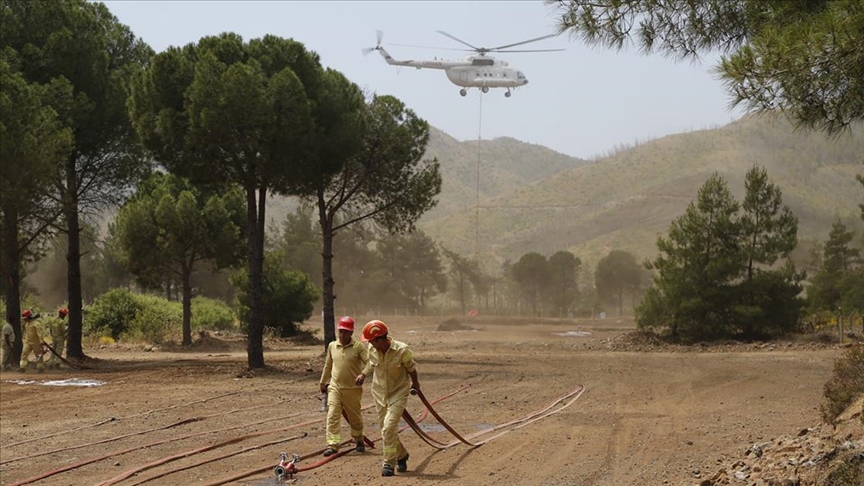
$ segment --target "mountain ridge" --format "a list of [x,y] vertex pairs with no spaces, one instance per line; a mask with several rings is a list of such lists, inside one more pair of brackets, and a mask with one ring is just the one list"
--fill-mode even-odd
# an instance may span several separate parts
[[[726,179],[734,196],[740,201],[744,193],[744,175],[754,164],[765,168],[771,181],[783,190],[783,200],[799,218],[799,239],[811,241],[824,240],[833,221],[839,218],[852,224],[860,223],[858,205],[863,195],[854,175],[864,172],[861,165],[864,143],[862,126],[856,126],[844,137],[833,139],[818,133],[799,132],[781,118],[769,116],[746,116],[725,126],[670,135],[633,146],[592,161],[571,158],[570,164],[550,162],[544,148],[509,138],[480,142],[481,170],[479,209],[476,188],[452,178],[471,169],[465,155],[451,156],[431,139],[428,153],[462,167],[442,167],[444,204],[436,211],[426,214],[418,226],[446,247],[466,255],[475,255],[488,264],[515,259],[530,250],[548,255],[563,248],[593,263],[613,249],[631,251],[639,260],[656,255],[656,237],[665,233],[671,221],[681,215],[711,174],[717,172]],[[500,155],[510,150],[508,163],[495,166],[498,171],[509,171],[496,191],[484,191],[484,156]],[[538,159],[546,163],[533,173],[527,168]],[[470,142],[459,142],[451,138],[463,153]],[[445,134],[435,129],[432,138]],[[475,140],[475,169],[477,144]]]

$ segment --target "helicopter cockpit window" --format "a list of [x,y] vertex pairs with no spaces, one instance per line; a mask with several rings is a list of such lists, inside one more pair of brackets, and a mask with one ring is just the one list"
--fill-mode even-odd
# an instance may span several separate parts
[[525,78],[524,74],[520,71],[517,71],[517,78],[520,79],[525,79]]

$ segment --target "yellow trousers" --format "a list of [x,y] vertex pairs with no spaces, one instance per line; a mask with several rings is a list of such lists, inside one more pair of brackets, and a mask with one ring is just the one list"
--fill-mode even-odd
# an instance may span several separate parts
[[378,408],[379,423],[381,430],[383,441],[383,449],[384,463],[389,465],[395,467],[397,460],[405,457],[408,453],[406,449],[401,442],[398,435],[399,425],[400,420],[408,399],[407,394],[405,397],[391,404],[387,407],[382,407]]
[[31,344],[25,341],[23,348],[19,365],[21,369],[26,369],[29,363],[29,354],[32,352],[36,358],[36,362],[37,370],[41,370],[45,368],[45,364],[42,359],[41,348],[40,346],[31,346]]
[[[65,344],[65,336],[57,336],[52,338],[51,346],[58,355],[62,356],[64,352]],[[61,362],[59,358],[51,352],[49,360],[49,367],[59,367]]]
[[361,408],[362,387],[341,389],[331,385],[328,390],[326,433],[326,439],[328,446],[338,450],[341,442],[341,428],[342,410],[344,409],[348,418],[350,432],[355,441],[362,441],[364,435]]

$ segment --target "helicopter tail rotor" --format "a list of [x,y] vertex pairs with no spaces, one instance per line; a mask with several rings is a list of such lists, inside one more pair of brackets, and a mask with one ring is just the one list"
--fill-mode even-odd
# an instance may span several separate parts
[[380,30],[376,30],[376,40],[377,42],[375,47],[370,47],[362,48],[361,50],[364,56],[376,50],[380,50],[383,37],[383,32]]

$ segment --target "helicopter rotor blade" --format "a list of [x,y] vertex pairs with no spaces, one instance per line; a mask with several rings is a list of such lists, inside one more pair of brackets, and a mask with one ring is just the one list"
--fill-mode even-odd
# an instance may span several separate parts
[[507,48],[525,44],[557,36],[559,34],[550,34],[544,36],[511,44],[496,47],[488,49],[488,51],[499,51],[502,49],[507,49]]
[[440,47],[427,46],[408,44],[392,43],[388,43],[388,45],[405,47],[420,48],[425,49],[446,50],[457,51],[474,52],[474,50],[472,49],[452,48]]
[[373,51],[378,50],[381,46],[381,42],[383,38],[383,32],[380,30],[376,30],[376,37],[377,43],[375,47],[370,47],[362,48],[361,51],[365,57],[366,56]]
[[550,49],[528,50],[489,50],[494,52],[509,53],[518,53],[541,52],[549,52],[564,51],[567,49],[561,48],[556,49]]
[[486,49],[478,48],[476,47],[443,31],[440,30],[436,31],[436,32],[469,47],[470,47],[475,51],[482,51]]

